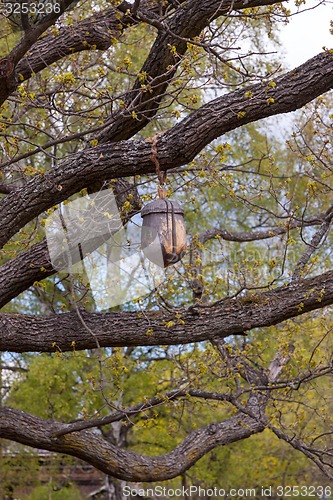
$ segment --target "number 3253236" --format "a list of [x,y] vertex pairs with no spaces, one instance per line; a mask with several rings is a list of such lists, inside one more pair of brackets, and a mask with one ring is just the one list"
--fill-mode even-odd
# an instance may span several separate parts
[[7,16],[14,14],[36,14],[47,15],[53,13],[60,13],[60,4],[56,2],[47,2],[43,3],[41,2],[37,3],[19,2],[0,2],[0,14]]

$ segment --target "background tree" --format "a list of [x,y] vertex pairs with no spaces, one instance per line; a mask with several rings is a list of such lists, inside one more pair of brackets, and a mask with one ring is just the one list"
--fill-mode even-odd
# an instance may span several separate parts
[[[266,451],[265,460],[251,475],[254,487],[293,479],[323,483],[323,477],[332,478],[332,390],[332,353],[329,305],[333,303],[333,280],[330,230],[333,213],[331,202],[331,98],[327,93],[333,86],[333,53],[328,49],[291,71],[284,71],[276,54],[278,20],[287,20],[288,10],[275,0],[157,2],[144,0],[127,3],[84,2],[74,7],[68,1],[41,18],[30,18],[21,32],[13,31],[13,20],[2,17],[1,42],[5,55],[0,61],[1,140],[1,259],[0,286],[2,363],[24,369],[9,378],[10,390],[2,393],[0,436],[10,441],[83,459],[108,475],[109,497],[121,498],[121,481],[146,482],[169,480],[175,484],[244,486],[253,457],[237,480],[234,471],[237,456],[253,456],[253,438]],[[96,305],[87,275],[58,274],[51,261],[45,236],[46,219],[61,203],[107,189],[114,191],[124,224],[140,210],[142,203],[156,196],[156,166],[168,173],[167,192],[183,202],[190,237],[188,257],[168,272],[162,285],[146,298],[103,312]],[[299,117],[299,128],[285,145],[268,131],[264,118],[302,108],[310,103]],[[288,446],[314,463],[291,468]],[[14,362],[9,362],[8,353],[15,353]],[[273,435],[285,442],[279,446]]]

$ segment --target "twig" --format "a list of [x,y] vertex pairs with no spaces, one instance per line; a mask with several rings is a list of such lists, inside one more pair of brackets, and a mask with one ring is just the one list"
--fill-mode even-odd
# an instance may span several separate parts
[[333,216],[333,204],[327,211],[325,215],[324,220],[317,232],[313,236],[306,250],[299,260],[297,264],[291,280],[293,282],[300,280],[305,267],[308,262],[313,254],[319,247],[324,237],[329,230],[332,222]]

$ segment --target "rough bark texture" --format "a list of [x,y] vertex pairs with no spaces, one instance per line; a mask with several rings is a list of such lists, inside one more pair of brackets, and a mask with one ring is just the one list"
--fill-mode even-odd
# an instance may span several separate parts
[[[288,319],[333,303],[333,270],[317,277],[304,280],[298,285],[283,286],[267,292],[246,295],[239,299],[228,299],[207,307],[175,308],[175,312],[146,311],[144,315],[134,312],[97,313],[93,314],[80,311],[88,328],[85,329],[75,312],[48,316],[39,316],[0,314],[1,337],[0,342],[0,350],[18,352],[40,351],[51,352],[58,349],[62,351],[96,348],[96,340],[89,330],[90,329],[98,339],[101,346],[157,345],[173,345],[227,337],[231,335],[238,335],[257,327],[274,325]],[[172,327],[165,326],[171,321]]]
[[[114,40],[118,39],[121,35],[123,30],[123,23],[116,19],[116,10],[112,8],[103,13],[76,24],[75,26],[63,28],[56,35],[51,33],[37,42],[34,46],[32,51],[17,64],[16,71],[17,75],[21,75],[21,80],[26,80],[30,78],[32,74],[36,74],[57,61],[67,56],[76,52],[91,50],[105,50],[109,48]],[[126,23],[130,23],[129,18]]]
[[54,437],[55,433],[61,429],[62,424],[52,421],[42,419],[21,411],[10,408],[2,408],[0,412],[0,436],[32,447],[36,447],[55,452],[69,454],[84,460],[107,474],[129,481],[158,481],[177,476],[189,468],[200,458],[215,447],[228,444],[247,438],[256,433],[263,431],[264,426],[260,419],[240,414],[219,423],[210,424],[191,433],[182,443],[169,453],[158,456],[145,456],[131,451],[123,450],[109,443],[91,431],[83,431],[59,437]]

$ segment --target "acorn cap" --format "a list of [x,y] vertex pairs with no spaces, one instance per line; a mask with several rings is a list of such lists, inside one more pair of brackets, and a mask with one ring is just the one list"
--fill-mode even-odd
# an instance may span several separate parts
[[174,201],[170,200],[160,199],[151,202],[144,206],[141,212],[141,217],[145,216],[152,213],[172,213],[172,209],[175,214],[184,214],[184,210],[180,204]]

